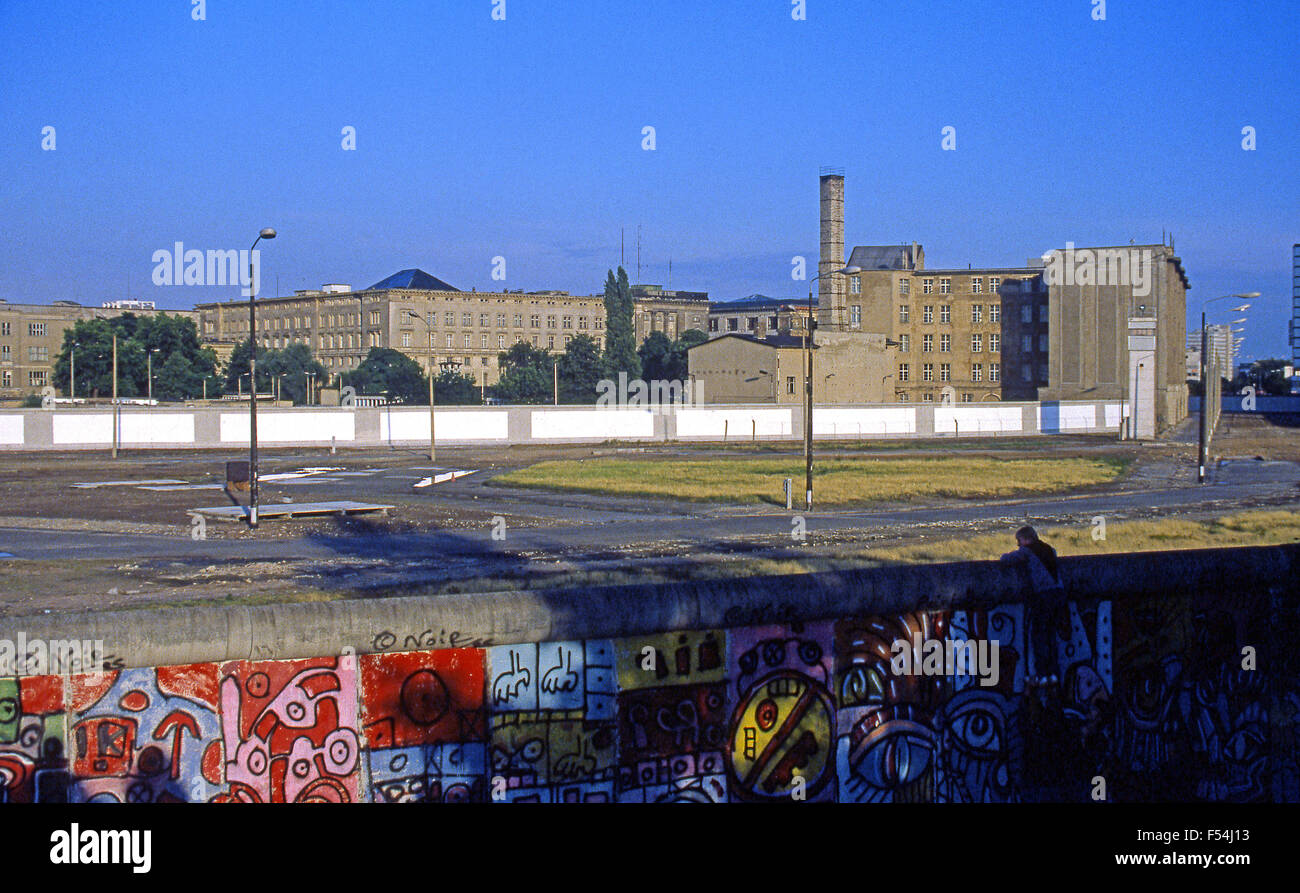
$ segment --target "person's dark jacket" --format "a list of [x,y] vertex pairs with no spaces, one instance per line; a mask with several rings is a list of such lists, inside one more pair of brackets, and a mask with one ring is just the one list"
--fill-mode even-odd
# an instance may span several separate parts
[[1056,552],[1052,547],[1039,540],[1027,546],[1021,546],[1014,551],[1002,555],[1000,559],[1002,564],[1025,567],[1029,574],[1031,584],[1035,593],[1042,594],[1063,589],[1059,574]]

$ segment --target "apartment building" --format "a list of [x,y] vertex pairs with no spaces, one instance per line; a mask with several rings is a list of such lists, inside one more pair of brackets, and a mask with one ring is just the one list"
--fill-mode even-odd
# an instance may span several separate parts
[[803,335],[810,315],[807,301],[778,299],[757,294],[740,299],[712,304],[709,309],[707,335],[713,339],[728,334],[742,334],[764,339],[776,335]]

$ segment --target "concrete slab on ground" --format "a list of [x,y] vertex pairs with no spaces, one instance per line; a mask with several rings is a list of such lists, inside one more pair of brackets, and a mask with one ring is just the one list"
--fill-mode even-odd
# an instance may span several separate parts
[[[347,501],[326,502],[259,506],[259,520],[269,518],[288,518],[337,514],[342,515],[362,514],[377,512],[385,514],[395,506]],[[244,520],[248,514],[248,506],[236,505],[232,506],[202,507],[188,510],[189,514],[202,516],[222,520]]]

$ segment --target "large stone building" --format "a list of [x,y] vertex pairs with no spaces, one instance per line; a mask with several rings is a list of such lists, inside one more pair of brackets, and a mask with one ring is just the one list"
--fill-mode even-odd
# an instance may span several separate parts
[[73,327],[77,321],[113,317],[128,313],[140,316],[150,316],[160,312],[197,319],[195,311],[158,311],[152,302],[136,301],[109,301],[98,307],[87,307],[73,301],[61,300],[48,304],[12,303],[0,298],[0,400],[13,401],[36,394],[53,382],[54,365],[63,346],[65,331]]
[[[498,379],[497,355],[520,340],[554,352],[563,352],[573,337],[586,334],[604,348],[605,310],[602,295],[576,296],[563,291],[464,292],[419,269],[403,270],[363,290],[340,284],[296,292],[292,297],[257,298],[258,337],[263,346],[279,349],[294,343],[307,344],[332,377],[360,366],[370,348],[394,348],[412,357],[428,370],[450,362],[481,384],[493,385]],[[706,293],[666,291],[656,286],[632,286],[635,330],[639,341],[658,330],[674,339],[689,328],[703,329],[707,323],[708,298]],[[224,356],[249,335],[248,303],[242,300],[198,305],[203,342],[224,348]]]
[[810,314],[807,302],[799,300],[782,300],[760,295],[752,295],[746,298],[730,301],[713,303],[709,310],[707,333],[711,339],[728,334],[743,334],[761,338],[777,335],[803,334]]

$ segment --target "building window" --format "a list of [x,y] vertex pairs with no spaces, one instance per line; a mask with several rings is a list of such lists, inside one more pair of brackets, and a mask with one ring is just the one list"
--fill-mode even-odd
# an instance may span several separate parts
[[548,350],[554,350],[555,346],[555,336],[548,336]]
[[769,329],[775,330],[779,330],[779,321],[778,317],[774,315],[775,316],[768,317],[767,325]]
[[718,319],[711,317],[708,324],[708,332],[718,332]]
[[9,345],[5,344],[6,345],[0,345],[0,360],[5,361],[11,360],[11,349]]
[[523,327],[522,318],[523,320],[522,314],[515,313],[512,318],[514,327]]
[[1022,307],[1021,318],[1023,323],[1032,323],[1033,319],[1033,310],[1032,305],[1024,304]]
[[909,364],[904,363],[899,365],[898,370],[898,377],[900,382],[905,382],[909,380]]
[[933,352],[933,340],[934,336],[931,334],[923,334],[922,339],[922,352]]
[[928,382],[933,381],[933,363],[923,363],[923,381]]
[[902,334],[900,337],[900,352],[910,352],[910,334]]
[[746,324],[747,331],[756,331],[758,328],[758,324],[759,318],[755,316],[753,317],[747,317]]
[[445,312],[445,325],[451,326],[455,324],[455,316],[454,312]]
[[567,315],[562,318],[562,327],[565,329],[573,329],[573,320],[572,316],[567,316]]
[[46,334],[46,323],[29,323],[29,336],[34,337],[44,337]]
[[940,294],[947,294],[951,293],[951,278],[940,278]]
[[940,352],[951,352],[951,336],[946,334],[940,335]]
[[410,342],[411,336],[409,332],[402,332],[401,335],[401,342],[403,347],[408,348],[410,347]]
[[1024,335],[1022,338],[1022,353],[1031,353],[1033,348],[1032,340],[1032,336],[1028,335]]
[[578,329],[584,331],[588,329],[588,317],[579,317],[578,322]]
[[923,305],[923,315],[922,322],[928,324],[933,322],[933,305]]
[[446,347],[450,348],[454,347],[453,338],[454,338],[453,334],[449,333],[446,336]]
[[849,279],[849,290],[850,294],[861,294],[861,276],[851,276]]
[[496,318],[497,322],[497,326],[502,327],[506,326],[506,313],[498,313]]
[[922,402],[928,402],[926,403],[934,402],[934,396],[932,392],[925,392],[922,396]]
[[486,332],[481,335],[481,349],[489,349],[489,336]]
[[989,304],[989,319],[990,323],[1000,323],[1000,312],[1001,308],[1000,304]]
[[539,335],[532,335],[532,343],[534,347],[539,347]]
[[971,307],[971,315],[972,323],[977,324],[982,323],[983,319],[983,305],[979,304],[973,304]]
[[556,328],[556,315],[547,315],[547,321],[546,326],[548,329],[552,329]]
[[982,293],[983,289],[983,281],[982,277],[972,277],[970,283],[971,293],[976,294]]
[[738,330],[739,319],[735,317],[731,317],[727,319],[727,330],[730,332],[734,332]]
[[503,334],[498,334],[498,349],[505,349],[506,336]]
[[951,365],[948,363],[940,364],[940,382],[947,382],[951,380]]
[[1044,334],[1039,334],[1039,350],[1043,353],[1047,353],[1049,349],[1048,342],[1048,335]]
[[1032,382],[1032,369],[1030,363],[1024,363],[1021,368],[1022,380],[1025,382]]
[[12,388],[12,372],[5,370],[7,371],[0,372],[0,387],[8,388]]
[[971,337],[971,352],[982,352],[983,338],[981,334],[973,334]]
[[787,376],[787,394],[796,394],[796,380],[794,376]]
[[968,392],[963,392],[961,396],[961,402],[966,403],[972,403],[972,394]]
[[1048,365],[1045,363],[1039,363],[1039,379],[1046,383],[1049,379]]
[[905,392],[900,391],[897,395],[898,402],[903,403],[909,402],[909,395]]
[[933,284],[934,280],[931,278],[925,278],[923,281],[923,294],[931,294],[933,291]]
[[1000,335],[995,333],[989,334],[989,352],[1000,352]]
[[1048,319],[1049,311],[1049,305],[1045,303],[1039,305],[1039,323],[1046,323],[1050,320]]
[[[859,328],[861,325],[861,305],[856,304],[850,306],[850,323],[852,328]],[[774,322],[773,328],[776,327]]]
[[978,382],[982,381],[982,364],[975,363],[977,364],[972,364],[971,371],[971,380],[974,382]]
[[910,321],[909,305],[905,304],[901,304],[899,307],[899,322],[904,324]]
[[369,318],[370,320],[370,325],[381,325],[380,311],[371,309]]
[[530,314],[530,327],[535,328],[540,328],[540,314]]
[[37,362],[48,361],[49,355],[47,346],[30,346],[28,352],[29,362]]
[[989,363],[989,382],[996,382],[1000,381],[1000,363]]
[[945,324],[951,324],[951,305],[940,305],[940,323]]
[[910,279],[904,278],[899,280],[899,295],[908,295],[910,290]]
[[5,336],[11,336],[11,324],[7,322],[3,323],[0,323],[0,335]]
[[989,290],[991,294],[995,294],[999,291],[1001,282],[1000,281],[1000,277],[990,277],[989,282]]

